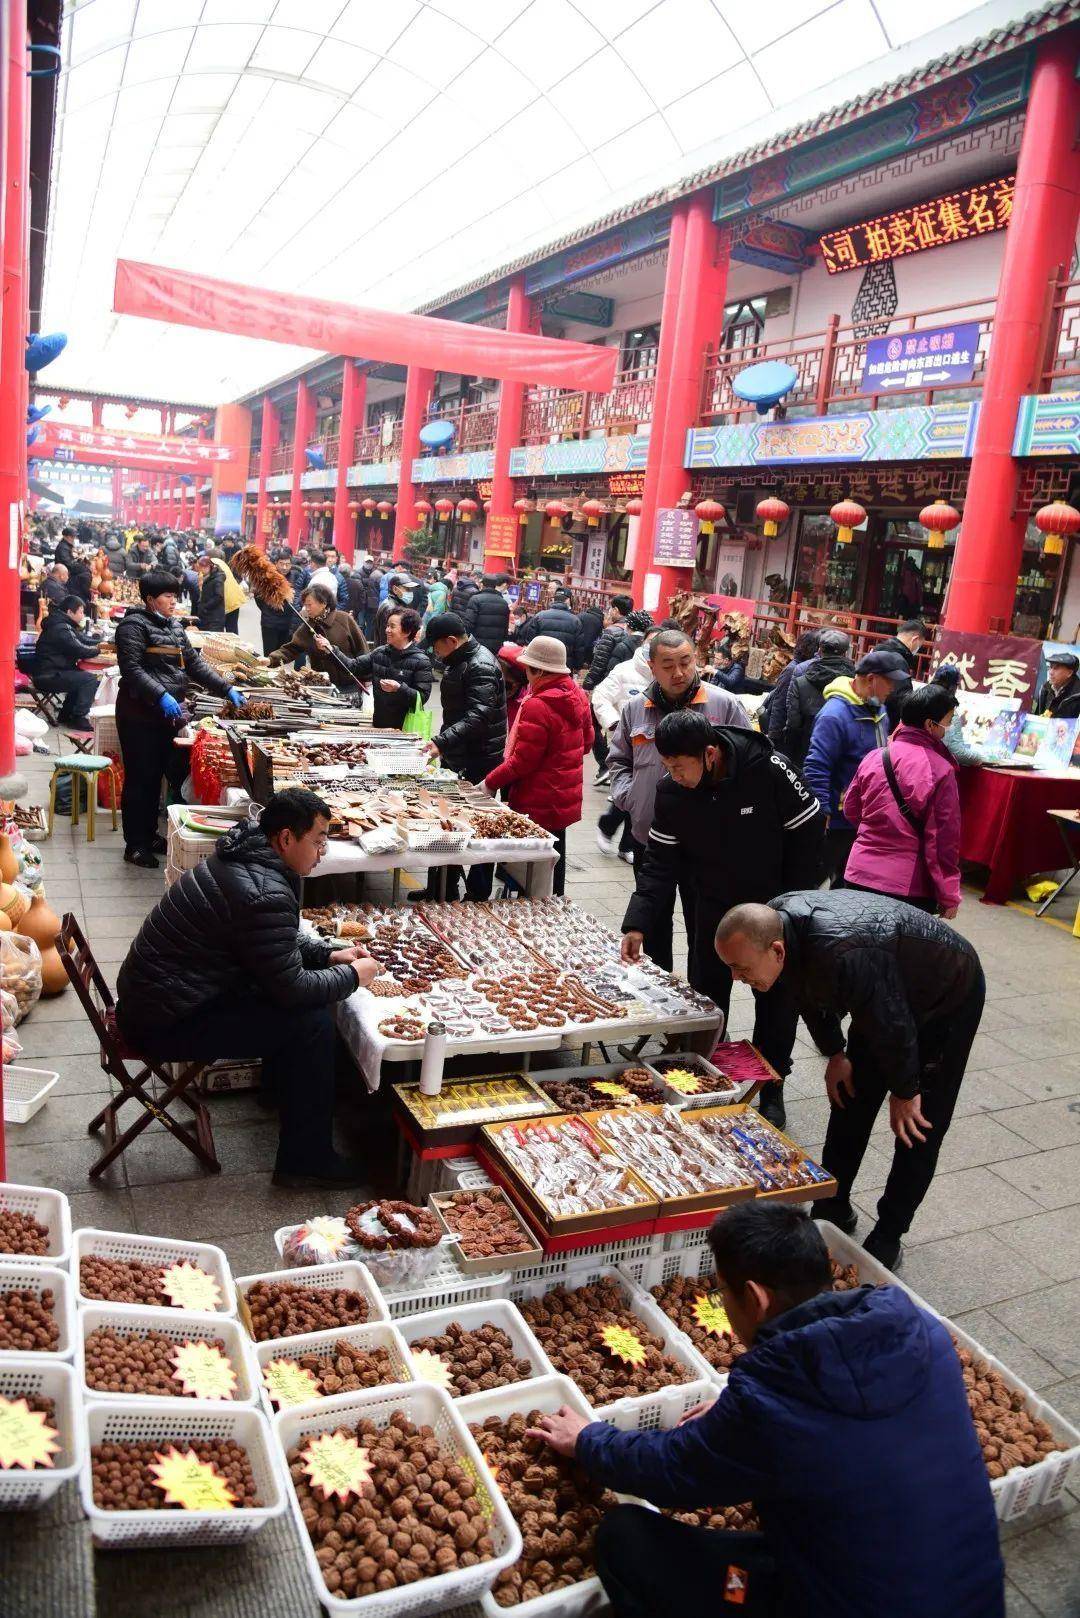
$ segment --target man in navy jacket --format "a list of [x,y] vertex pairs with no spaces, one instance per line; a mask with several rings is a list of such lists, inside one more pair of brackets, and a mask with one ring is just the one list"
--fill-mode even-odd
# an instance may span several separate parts
[[666,1507],[688,1509],[754,1502],[763,1526],[761,1535],[697,1529],[632,1505],[612,1509],[599,1524],[597,1570],[619,1618],[715,1618],[737,1607],[742,1615],[823,1618],[1004,1618],[1003,1568],[988,1477],[969,1411],[959,1362],[945,1325],[922,1310],[897,1286],[832,1292],[829,1253],[811,1218],[793,1207],[749,1202],[718,1215],[710,1232],[720,1299],[734,1331],[748,1346],[715,1403],[668,1431],[621,1431],[601,1421],[587,1422],[566,1407],[544,1419],[535,1432],[609,1488]]

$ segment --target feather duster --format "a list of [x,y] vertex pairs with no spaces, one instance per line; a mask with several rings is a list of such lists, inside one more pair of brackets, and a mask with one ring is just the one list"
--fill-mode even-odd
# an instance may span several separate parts
[[232,570],[237,577],[248,581],[257,599],[266,606],[279,609],[292,604],[293,588],[289,580],[253,545],[247,545],[237,552],[231,563]]

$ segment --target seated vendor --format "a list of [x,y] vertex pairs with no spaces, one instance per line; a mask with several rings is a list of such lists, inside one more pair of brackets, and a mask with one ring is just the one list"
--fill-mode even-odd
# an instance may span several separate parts
[[535,1433],[610,1489],[668,1508],[687,1509],[754,1503],[763,1532],[703,1530],[629,1504],[610,1510],[598,1527],[596,1566],[618,1618],[716,1618],[737,1606],[741,1614],[813,1618],[1004,1618],[1003,1569],[988,1475],[968,1407],[960,1363],[945,1324],[922,1309],[900,1287],[867,1287],[833,1293],[829,1254],[815,1223],[794,1207],[750,1202],[733,1207],[716,1218],[709,1234],[721,1300],[732,1327],[747,1347],[716,1400],[668,1431],[622,1431],[602,1421],[589,1422],[566,1407],[544,1418]]
[[119,971],[117,1018],[122,1034],[139,1054],[161,1061],[261,1057],[264,1088],[280,1109],[280,1134],[273,1183],[283,1187],[363,1185],[369,1176],[360,1164],[337,1155],[332,1142],[335,1031],[328,1007],[373,981],[380,968],[358,945],[340,949],[299,931],[300,881],[312,873],[325,853],[331,812],[327,804],[306,788],[289,788],[271,796],[257,825],[241,822],[217,842],[216,851],[195,868],[183,872],[147,916]]
[[[269,656],[270,666],[294,662],[307,655],[315,671],[328,674],[335,685],[342,689],[355,690],[357,683],[341,659],[359,656],[367,651],[367,645],[359,626],[349,613],[338,609],[335,596],[325,584],[312,582],[304,589],[302,597],[303,623],[298,624],[292,636]],[[329,644],[329,650],[319,649],[317,638]]]

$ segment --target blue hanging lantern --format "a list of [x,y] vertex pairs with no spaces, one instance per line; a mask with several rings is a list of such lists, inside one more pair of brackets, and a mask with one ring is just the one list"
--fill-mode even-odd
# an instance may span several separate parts
[[732,391],[740,398],[754,405],[759,415],[764,415],[788,393],[798,380],[797,371],[787,363],[778,361],[764,361],[746,368],[732,379]]
[[33,425],[26,434],[26,442],[28,447],[33,445],[40,436],[40,429],[37,425]]
[[321,445],[316,444],[306,447],[305,454],[310,469],[324,470],[326,465],[324,449]]
[[65,333],[57,332],[48,334],[32,333],[27,336],[27,346],[24,361],[27,370],[35,374],[56,359],[66,346],[68,339]]
[[32,425],[42,419],[51,412],[52,406],[47,404],[41,406],[33,405],[29,406],[27,414],[28,425]]

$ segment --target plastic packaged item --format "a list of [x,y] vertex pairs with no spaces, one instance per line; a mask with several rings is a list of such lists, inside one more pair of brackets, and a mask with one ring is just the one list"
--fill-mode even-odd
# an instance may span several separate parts
[[0,933],[0,987],[14,996],[17,1010],[16,1022],[20,1022],[28,1013],[40,997],[42,990],[42,971],[40,950],[32,940],[18,933]]

